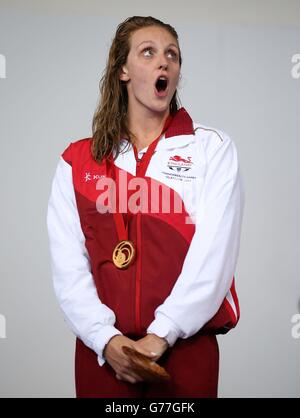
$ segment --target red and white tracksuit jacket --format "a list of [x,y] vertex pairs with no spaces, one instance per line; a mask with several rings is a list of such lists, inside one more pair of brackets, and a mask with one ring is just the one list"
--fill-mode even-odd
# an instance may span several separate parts
[[[129,226],[129,239],[133,241],[137,250],[137,260],[125,270],[118,270],[112,262],[112,253],[118,241],[112,213],[99,213],[96,204],[99,194],[98,181],[106,177],[106,165],[97,163],[91,156],[91,137],[70,143],[62,154],[54,176],[48,208],[47,221],[55,292],[67,323],[84,344],[96,353],[100,367],[106,362],[101,353],[109,339],[116,334],[143,336],[150,332],[166,338],[172,348],[178,339],[187,339],[201,330],[209,330],[216,334],[225,333],[236,325],[239,319],[239,306],[234,284],[234,274],[238,257],[244,204],[244,190],[235,145],[228,135],[223,132],[193,122],[186,110],[182,107],[175,115],[168,129],[159,141],[144,178],[149,186],[149,194],[153,185],[161,186],[170,193],[170,208],[167,212],[161,209],[157,212],[139,212],[132,215]],[[137,163],[132,145],[122,138],[121,144],[127,145],[127,151],[120,154],[115,162],[117,174],[126,174],[128,189],[138,190],[134,182]],[[175,199],[181,200],[183,210],[177,213],[172,203]],[[139,152],[139,158],[145,153],[146,148]]]

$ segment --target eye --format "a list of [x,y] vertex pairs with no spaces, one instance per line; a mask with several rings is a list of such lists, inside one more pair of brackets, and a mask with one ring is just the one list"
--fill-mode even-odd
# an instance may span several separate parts
[[174,57],[173,58],[177,59],[177,54],[174,50],[171,49],[167,51],[172,53],[170,54]]
[[[152,51],[152,48],[150,47],[145,48],[142,52],[143,52],[143,53],[148,51]],[[145,54],[143,55],[148,56],[150,55],[145,55]]]
[[[142,52],[144,56],[148,57],[153,55],[153,49],[152,47],[148,47],[144,49],[143,50]],[[167,54],[171,53],[172,59],[177,60],[178,56],[177,51],[176,53],[173,49],[169,49],[167,52],[169,53]],[[150,56],[148,53],[147,55],[144,53],[151,51],[151,52]]]

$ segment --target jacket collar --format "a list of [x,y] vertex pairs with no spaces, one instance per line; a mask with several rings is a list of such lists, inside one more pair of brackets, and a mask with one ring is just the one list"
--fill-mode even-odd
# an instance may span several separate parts
[[[196,135],[193,126],[193,122],[190,116],[184,107],[181,107],[173,116],[170,124],[165,133],[161,138],[158,143],[156,149],[157,151],[167,149],[171,149],[175,147],[179,147],[184,146],[191,141],[191,135]],[[128,140],[123,138],[121,141],[121,153],[128,144]],[[176,137],[174,136],[178,136],[175,144],[172,140],[172,137]],[[130,144],[130,148],[132,147]],[[144,148],[147,149],[148,147]]]
[[194,135],[193,122],[190,116],[184,107],[181,107],[174,115],[170,125],[165,133],[165,138],[167,138],[182,135]]

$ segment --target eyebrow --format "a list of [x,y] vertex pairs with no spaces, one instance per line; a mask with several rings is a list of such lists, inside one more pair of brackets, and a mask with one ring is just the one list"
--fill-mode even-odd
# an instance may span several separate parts
[[[153,41],[149,40],[145,41],[144,41],[139,44],[138,47],[144,43],[155,43]],[[174,46],[178,49],[179,49],[178,46],[173,43],[171,43],[166,47]]]

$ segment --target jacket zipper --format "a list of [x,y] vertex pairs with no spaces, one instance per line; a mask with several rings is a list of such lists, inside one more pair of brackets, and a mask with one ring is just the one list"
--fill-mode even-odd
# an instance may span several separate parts
[[[135,280],[135,326],[136,332],[139,336],[142,332],[141,321],[141,261],[142,257],[141,250],[141,214],[139,211],[136,215],[137,223],[137,262]],[[137,161],[136,168],[136,172],[140,165],[140,160],[142,159],[137,158],[136,163]]]
[[141,325],[141,214],[139,211],[137,214],[137,265],[136,272],[135,285],[136,293],[135,297],[136,303],[135,309],[136,313],[136,331],[139,336],[142,332]]

